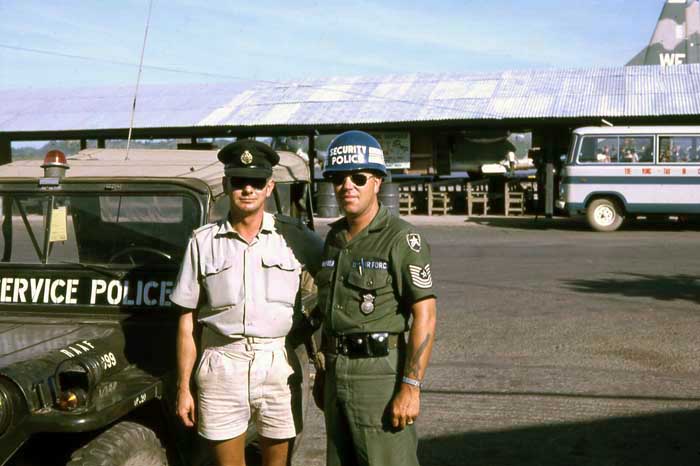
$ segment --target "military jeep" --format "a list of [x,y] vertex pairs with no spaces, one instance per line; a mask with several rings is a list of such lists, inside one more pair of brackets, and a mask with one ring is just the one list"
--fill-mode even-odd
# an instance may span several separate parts
[[[0,185],[2,261],[0,265],[0,464],[140,465],[207,464],[206,449],[193,430],[184,428],[174,414],[175,376],[175,338],[179,313],[168,301],[191,230],[227,215],[229,202],[222,189],[222,168],[215,151],[135,150],[88,149],[66,159],[61,152],[51,150],[44,161],[20,161],[0,166]],[[280,152],[281,161],[274,171],[276,190],[267,210],[290,215],[312,225],[307,162],[291,152]],[[292,377],[295,419],[301,426],[309,401],[308,355],[301,338],[294,333],[288,339],[289,355],[296,372]],[[304,294],[305,305],[311,306],[315,296],[311,292]],[[247,438],[254,442],[255,432],[251,425]]]

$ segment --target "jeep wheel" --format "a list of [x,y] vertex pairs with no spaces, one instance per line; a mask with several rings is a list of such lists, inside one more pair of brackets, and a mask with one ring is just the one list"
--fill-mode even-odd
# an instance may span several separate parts
[[73,453],[67,466],[167,466],[168,462],[165,451],[160,441],[152,430],[140,424],[132,422],[120,422],[104,432],[84,446]]
[[589,205],[586,212],[589,225],[596,231],[605,232],[611,232],[617,230],[622,224],[624,220],[624,215],[622,211],[614,201],[608,198],[602,198],[592,201]]

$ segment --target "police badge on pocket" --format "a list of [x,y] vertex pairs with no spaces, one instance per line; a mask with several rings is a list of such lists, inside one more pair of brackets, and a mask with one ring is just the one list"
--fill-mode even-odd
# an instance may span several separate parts
[[374,303],[375,297],[372,293],[368,293],[362,295],[363,302],[361,303],[360,308],[361,312],[365,315],[369,315],[373,312],[375,308]]

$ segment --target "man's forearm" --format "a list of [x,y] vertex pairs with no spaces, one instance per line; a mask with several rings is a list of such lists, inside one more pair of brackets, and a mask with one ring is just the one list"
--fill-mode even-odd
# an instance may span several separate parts
[[185,388],[189,390],[192,371],[196,360],[197,352],[194,337],[194,324],[192,312],[183,312],[179,319],[177,342],[177,383],[178,389]]
[[418,381],[422,381],[429,362],[435,337],[436,317],[436,300],[433,298],[420,301],[412,306],[413,320],[409,334],[407,353],[404,371],[404,376]]

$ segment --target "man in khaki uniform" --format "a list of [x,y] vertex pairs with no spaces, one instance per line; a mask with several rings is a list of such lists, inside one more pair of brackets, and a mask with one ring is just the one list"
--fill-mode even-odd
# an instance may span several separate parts
[[316,278],[319,294],[319,304],[323,317],[323,347],[326,372],[317,374],[317,382],[325,385],[323,391],[314,386],[316,395],[322,393],[327,435],[327,466],[349,465],[404,466],[417,465],[417,438],[414,423],[420,412],[420,389],[434,340],[436,312],[428,244],[412,226],[389,213],[378,201],[377,196],[386,171],[382,149],[374,138],[364,132],[350,131],[336,137],[329,146],[324,176],[333,183],[337,201],[346,216],[333,224],[325,242],[320,271]]
[[[298,222],[264,212],[264,201],[273,193],[272,168],[279,160],[279,155],[260,141],[242,140],[225,146],[217,156],[224,165],[224,186],[230,201],[229,217],[195,230],[186,251],[171,301],[182,309],[177,344],[178,374],[177,414],[186,426],[197,426],[199,434],[210,441],[218,464],[222,466],[244,465],[245,433],[252,417],[261,440],[263,464],[281,466],[287,463],[290,441],[296,434],[291,405],[291,394],[288,380],[293,371],[287,360],[285,338],[291,328],[295,310],[300,304],[299,288],[302,269],[317,262],[320,251],[320,239]],[[202,326],[201,357],[193,375],[197,352],[194,335],[195,320]],[[192,378],[197,388],[196,401],[191,391]]]

